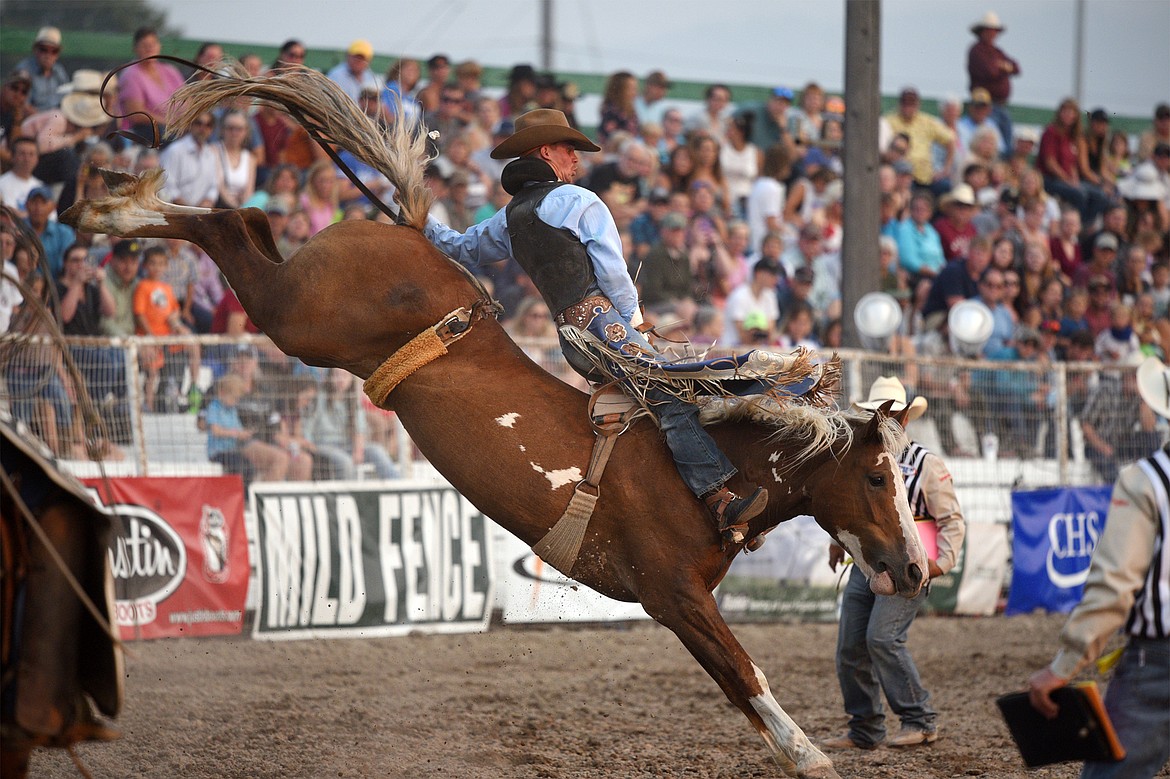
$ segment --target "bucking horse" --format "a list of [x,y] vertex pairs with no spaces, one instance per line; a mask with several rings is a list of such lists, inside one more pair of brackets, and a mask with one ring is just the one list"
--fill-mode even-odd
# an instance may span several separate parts
[[[286,260],[277,250],[265,214],[258,209],[211,209],[170,204],[158,196],[164,173],[108,174],[110,196],[73,205],[61,219],[81,230],[130,237],[178,238],[198,244],[218,265],[252,321],[283,351],[311,365],[344,368],[366,381],[366,391],[377,405],[394,411],[422,453],[476,508],[533,547],[556,525],[589,464],[596,434],[587,411],[588,396],[545,372],[518,349],[493,316],[498,307],[466,271],[434,248],[422,235],[431,198],[421,176],[427,157],[425,128],[402,120],[385,129],[359,111],[350,98],[323,75],[301,67],[256,79],[234,67],[226,77],[190,83],[174,95],[166,132],[183,133],[197,116],[226,100],[245,98],[286,111],[316,137],[385,173],[396,189],[398,224],[346,220],[322,230]],[[654,422],[646,417],[634,422],[613,448],[578,552],[561,572],[611,598],[640,603],[652,618],[671,630],[751,723],[788,776],[837,777],[829,759],[815,747],[774,698],[764,674],[752,661],[720,615],[712,594],[740,547],[725,547],[705,508],[685,487]],[[765,512],[751,521],[752,538],[799,514],[812,515],[868,575],[874,592],[912,597],[923,587],[927,563],[912,520],[896,458],[907,441],[889,407],[862,416],[811,403],[735,402],[720,400],[707,406],[708,429],[740,471],[729,487],[766,483],[772,496]]]

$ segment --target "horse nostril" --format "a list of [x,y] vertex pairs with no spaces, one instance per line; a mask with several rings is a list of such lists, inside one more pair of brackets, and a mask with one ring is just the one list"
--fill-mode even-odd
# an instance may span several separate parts
[[923,581],[924,577],[922,570],[917,564],[913,563],[909,565],[908,571],[911,582],[916,585]]

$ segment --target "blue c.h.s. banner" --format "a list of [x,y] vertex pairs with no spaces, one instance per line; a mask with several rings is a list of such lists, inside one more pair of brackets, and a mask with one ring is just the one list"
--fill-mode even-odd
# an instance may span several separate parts
[[1112,490],[1112,485],[1096,487],[1056,488],[1012,493],[1013,563],[1012,580],[1005,613],[1011,615],[1042,609],[1053,612],[1068,612],[1081,600],[1094,547],[1104,527]]

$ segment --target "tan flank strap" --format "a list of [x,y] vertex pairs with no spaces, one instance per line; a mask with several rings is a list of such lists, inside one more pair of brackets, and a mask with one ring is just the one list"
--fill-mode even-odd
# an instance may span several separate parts
[[571,576],[571,571],[578,557],[586,529],[600,495],[600,482],[619,435],[626,430],[633,419],[645,411],[639,406],[634,406],[621,415],[607,415],[599,422],[592,414],[601,390],[592,395],[589,404],[590,417],[596,433],[589,467],[584,479],[575,485],[573,494],[564,513],[542,539],[533,547],[533,551],[543,560],[567,576]]
[[421,332],[393,354],[366,379],[363,385],[364,392],[376,406],[383,408],[391,392],[404,380],[420,368],[447,353],[447,346],[465,336],[471,330],[473,314],[468,308],[459,308],[445,316],[439,323]]

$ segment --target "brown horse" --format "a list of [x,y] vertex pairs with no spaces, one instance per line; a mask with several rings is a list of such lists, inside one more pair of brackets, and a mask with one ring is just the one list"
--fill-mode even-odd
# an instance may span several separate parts
[[[404,158],[422,145],[400,128],[386,142],[378,165],[397,185],[407,227],[349,220],[321,231],[287,261],[277,253],[265,216],[258,210],[214,210],[177,206],[158,200],[159,173],[120,178],[107,199],[76,203],[61,219],[81,229],[125,236],[182,238],[200,245],[218,264],[253,321],[285,352],[314,365],[341,367],[367,379],[415,336],[443,321],[457,308],[481,310],[486,302],[462,269],[436,251],[420,233],[428,202]],[[653,618],[673,631],[759,732],[787,773],[803,777],[834,777],[837,772],[775,701],[764,678],[722,619],[711,593],[727,570],[739,547],[724,549],[704,507],[685,488],[654,424],[643,421],[624,434],[611,457],[577,562],[565,574],[610,597],[640,603]],[[587,396],[554,378],[529,360],[492,318],[477,319],[445,355],[412,371],[382,404],[396,411],[418,448],[454,486],[483,512],[531,546],[541,539],[564,512],[574,486],[588,466],[594,435],[586,414]],[[755,536],[798,514],[810,514],[855,557],[878,592],[912,597],[923,585],[926,562],[909,511],[895,455],[906,442],[896,421],[882,412],[859,418],[800,405],[769,410],[757,404],[739,404],[710,430],[741,472],[732,485],[769,483],[772,497],[766,512],[753,520],[750,535]],[[201,108],[233,94],[249,94],[293,109],[301,122],[327,128],[327,135],[349,149],[359,142],[342,125],[366,126],[359,111],[333,124],[319,104],[344,113],[350,101],[324,78],[303,70],[269,79],[201,83],[175,96],[186,108],[169,126],[182,129]],[[371,126],[363,137],[367,148],[380,147],[382,140]]]

